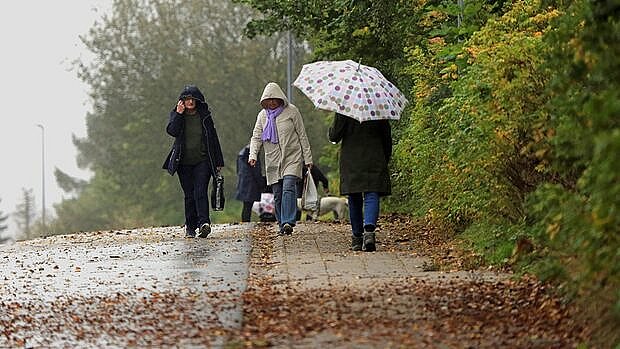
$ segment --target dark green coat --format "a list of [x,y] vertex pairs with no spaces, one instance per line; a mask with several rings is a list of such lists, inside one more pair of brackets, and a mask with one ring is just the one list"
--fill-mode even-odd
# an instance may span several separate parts
[[347,195],[352,193],[371,192],[377,192],[382,196],[391,194],[391,185],[388,167],[392,150],[391,128],[388,120],[366,121],[361,123],[347,116],[336,114],[333,125],[329,130],[329,140],[336,143],[341,142],[340,165],[340,195]]

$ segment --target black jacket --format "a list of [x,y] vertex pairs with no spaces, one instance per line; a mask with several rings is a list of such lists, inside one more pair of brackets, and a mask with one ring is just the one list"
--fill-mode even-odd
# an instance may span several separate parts
[[[215,167],[224,167],[224,162],[220,144],[211,114],[203,95],[196,86],[190,85],[185,87],[179,97],[179,100],[185,97],[191,97],[197,100],[197,109],[201,120],[202,128],[202,141],[207,151],[207,157],[210,162],[213,173],[215,175]],[[183,115],[176,113],[176,103],[169,115],[169,121],[166,128],[166,132],[176,138],[173,145],[161,168],[166,169],[172,176],[176,172],[183,156],[185,140],[184,131],[184,120]]]
[[391,128],[388,120],[382,120],[359,122],[349,117],[336,113],[333,124],[329,130],[329,140],[336,143],[341,141],[340,166],[340,193],[344,195],[367,192],[377,192],[382,196],[391,194],[391,185],[388,167],[392,150]]
[[266,180],[261,173],[261,164],[260,159],[257,159],[256,165],[252,167],[248,164],[249,154],[249,146],[245,146],[239,153],[237,159],[237,177],[238,175],[237,190],[235,195],[235,199],[246,202],[260,201],[261,195],[266,186]]

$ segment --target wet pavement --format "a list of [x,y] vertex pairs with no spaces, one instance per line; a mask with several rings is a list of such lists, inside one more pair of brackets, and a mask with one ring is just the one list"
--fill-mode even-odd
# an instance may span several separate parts
[[[190,331],[188,336],[179,335],[183,347],[202,346],[206,342],[200,330],[216,329],[206,343],[215,347],[224,342],[226,331],[240,327],[242,315],[239,298],[246,287],[251,243],[248,232],[252,225],[216,225],[207,239],[184,239],[184,228],[177,227],[85,233],[31,240],[0,248],[0,262],[2,266],[0,289],[2,308],[11,310],[0,315],[0,325],[14,326],[16,321],[24,323],[14,327],[20,331],[0,337],[0,347],[36,347],[41,346],[68,347],[74,346],[87,347],[122,347],[141,344],[140,333],[145,331],[138,323],[145,320],[143,313],[145,300],[149,303],[164,299],[170,300],[162,309],[167,312],[179,311],[178,316],[189,318],[184,322],[198,329],[198,333],[191,328],[179,328],[178,332]],[[119,317],[130,315],[136,320],[109,330],[87,329],[92,336],[84,337],[82,328],[75,326],[59,331],[53,328],[46,330],[46,326],[67,326],[57,315],[80,317],[90,312],[95,317],[99,317],[98,311],[109,314],[119,310]],[[175,306],[176,298],[188,298],[187,308],[180,302]],[[111,311],[101,304],[122,303]],[[160,335],[176,329],[172,327],[160,329]],[[117,335],[127,330],[135,334]],[[33,316],[33,309],[40,314]],[[159,332],[156,325],[152,332]]]
[[293,236],[278,236],[275,241],[269,273],[275,284],[279,284],[287,288],[312,289],[347,286],[354,287],[363,287],[373,284],[411,278],[436,281],[466,280],[475,281],[494,282],[510,276],[492,272],[478,271],[427,271],[424,267],[432,263],[429,257],[424,255],[423,251],[404,252],[386,249],[380,242],[381,233],[377,232],[377,252],[350,252],[350,237],[347,225],[314,223],[299,223]]
[[[560,302],[537,295],[539,285],[512,283],[509,275],[482,270],[429,271],[430,254],[422,249],[397,248],[398,243],[411,228],[403,230],[387,227],[377,235],[377,252],[350,252],[350,228],[346,223],[298,223],[292,236],[277,236],[275,224],[216,224],[207,239],[186,239],[183,226],[85,233],[31,240],[0,248],[0,348],[235,348],[248,347],[305,348],[499,347],[531,347],[538,343],[552,343],[548,347],[569,347],[578,340],[568,335],[580,329],[570,322],[553,324]],[[525,330],[529,331],[528,336],[515,336]]]

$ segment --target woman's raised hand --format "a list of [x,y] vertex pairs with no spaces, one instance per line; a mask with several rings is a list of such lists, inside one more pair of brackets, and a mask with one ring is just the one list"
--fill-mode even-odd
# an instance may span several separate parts
[[183,113],[185,109],[185,106],[183,101],[181,100],[179,100],[176,106],[176,112],[180,114],[184,114]]

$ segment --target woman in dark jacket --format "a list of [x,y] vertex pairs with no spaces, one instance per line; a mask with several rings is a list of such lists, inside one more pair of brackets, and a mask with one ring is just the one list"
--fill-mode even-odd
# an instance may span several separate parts
[[260,201],[262,192],[266,186],[266,181],[261,173],[261,166],[260,159],[257,158],[256,166],[252,167],[248,164],[250,148],[249,143],[239,152],[237,160],[237,178],[238,176],[237,189],[235,199],[243,202],[243,207],[241,217],[241,222],[250,222],[251,218],[251,212],[252,206],[255,201]]
[[340,165],[340,191],[342,195],[348,195],[349,210],[352,233],[352,250],[357,251],[375,251],[375,231],[380,209],[380,196],[391,195],[391,186],[388,168],[392,150],[391,128],[388,120],[366,121],[361,123],[344,115],[336,113],[333,124],[329,130],[329,140],[335,143],[341,142]]
[[210,223],[208,193],[209,178],[224,166],[220,143],[209,108],[202,93],[196,86],[188,85],[182,90],[177,103],[170,113],[166,132],[175,138],[174,144],[163,166],[172,175],[177,172],[184,195],[186,237],[194,237],[196,228],[200,227],[198,237],[207,237],[211,230]]

